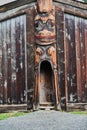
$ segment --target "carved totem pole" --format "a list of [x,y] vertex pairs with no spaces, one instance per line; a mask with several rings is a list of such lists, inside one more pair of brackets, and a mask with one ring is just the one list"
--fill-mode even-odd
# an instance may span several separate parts
[[59,96],[58,79],[57,69],[56,52],[56,37],[55,20],[55,10],[53,6],[52,5],[52,0],[37,0],[37,4],[36,11],[37,13],[34,20],[35,24],[34,27],[35,25],[35,82],[34,99],[34,107],[37,108],[39,107],[39,103],[40,87],[40,65],[42,61],[47,61],[51,64],[53,73],[53,79],[54,85],[53,90],[55,94],[54,97],[55,95],[55,102],[54,104],[56,109],[61,109],[60,104]]

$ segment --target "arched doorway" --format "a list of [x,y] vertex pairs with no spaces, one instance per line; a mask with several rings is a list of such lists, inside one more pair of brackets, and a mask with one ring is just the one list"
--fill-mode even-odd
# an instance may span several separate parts
[[40,97],[39,98],[40,104],[45,104],[43,103],[47,104],[55,102],[54,101],[54,96],[53,94],[54,90],[53,92],[54,85],[53,80],[54,82],[53,77],[53,73],[52,68],[50,62],[46,61],[42,61],[40,67]]

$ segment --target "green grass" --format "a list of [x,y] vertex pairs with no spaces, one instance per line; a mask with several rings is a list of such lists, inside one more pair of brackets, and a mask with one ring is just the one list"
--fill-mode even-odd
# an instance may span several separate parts
[[23,112],[19,112],[15,111],[13,112],[5,113],[1,113],[0,116],[0,120],[2,120],[13,117],[23,116],[24,115],[28,113]]
[[[8,118],[22,116],[28,114],[24,112],[13,111],[15,112],[4,113],[0,113],[0,120],[3,120]],[[87,111],[72,111],[74,112],[70,112],[68,113],[74,114],[78,114],[87,115]]]
[[87,115],[87,111],[74,111],[69,113],[73,114],[78,114]]

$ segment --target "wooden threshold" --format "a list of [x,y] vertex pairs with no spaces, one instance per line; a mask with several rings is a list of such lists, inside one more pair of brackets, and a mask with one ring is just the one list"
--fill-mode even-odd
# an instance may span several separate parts
[[53,103],[51,102],[41,102],[39,105],[39,109],[42,110],[53,110],[55,108]]
[[27,104],[14,104],[10,105],[0,105],[0,113],[3,112],[7,112],[12,111],[19,110],[23,111],[22,110],[24,111],[27,110]]
[[87,103],[68,103],[66,104],[67,110],[68,111],[81,110],[83,110],[87,111]]
[[56,108],[53,106],[39,106],[39,109],[42,110],[54,110]]

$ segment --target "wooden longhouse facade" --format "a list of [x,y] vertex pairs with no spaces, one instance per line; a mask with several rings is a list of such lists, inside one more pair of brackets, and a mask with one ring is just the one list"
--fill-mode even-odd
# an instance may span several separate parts
[[20,0],[4,5],[0,6],[0,111],[5,105],[9,110],[14,105],[13,109],[21,106],[21,107],[25,106],[29,109],[36,109],[43,108],[49,106],[59,110],[64,109],[66,110],[71,109],[79,108],[83,109],[87,109],[87,5],[83,3],[77,2],[70,0],[37,0],[38,1],[32,0]]

